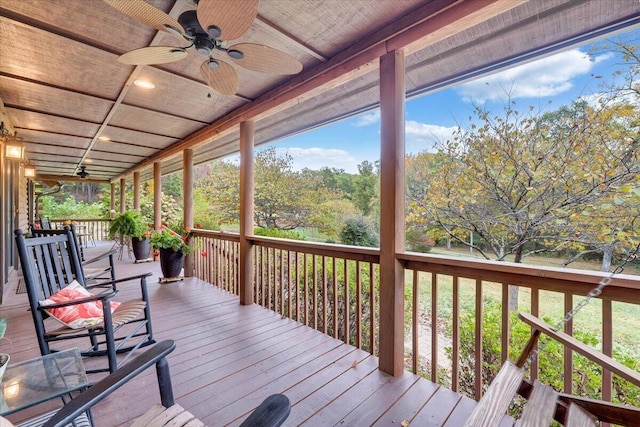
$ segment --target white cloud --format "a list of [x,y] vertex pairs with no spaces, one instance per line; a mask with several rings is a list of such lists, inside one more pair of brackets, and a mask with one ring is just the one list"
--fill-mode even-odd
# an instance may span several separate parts
[[307,148],[291,147],[286,148],[275,148],[278,154],[288,153],[292,157],[293,169],[297,171],[307,168],[314,170],[318,170],[323,167],[327,167],[339,169],[343,169],[349,173],[358,173],[357,165],[366,159],[358,159],[350,153],[341,149],[332,149],[316,147]]
[[593,58],[577,49],[573,49],[561,53],[515,67],[459,86],[456,90],[466,101],[483,102],[489,100],[496,100],[503,99],[508,95],[512,98],[543,97],[557,95],[568,90],[573,87],[572,79],[590,72],[595,64],[612,58],[608,53]]
[[408,153],[415,153],[425,151],[434,151],[434,145],[439,142],[443,142],[452,138],[453,134],[457,128],[455,127],[447,127],[417,122],[408,120],[405,124],[405,151]]
[[380,110],[378,109],[374,111],[363,115],[356,118],[353,125],[357,127],[370,126],[368,125],[379,123],[380,119]]

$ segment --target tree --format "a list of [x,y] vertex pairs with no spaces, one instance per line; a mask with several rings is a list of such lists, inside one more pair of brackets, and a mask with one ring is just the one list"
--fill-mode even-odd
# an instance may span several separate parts
[[[506,104],[502,115],[493,115],[479,107],[475,108],[479,126],[472,122],[468,130],[458,130],[453,140],[446,142],[440,152],[440,167],[429,183],[428,196],[410,193],[411,201],[456,240],[465,245],[471,245],[487,258],[491,255],[501,261],[508,255],[514,255],[514,262],[520,262],[528,255],[542,251],[557,249],[573,239],[566,226],[578,212],[582,212],[590,204],[595,207],[603,200],[619,191],[621,187],[634,181],[640,171],[636,145],[620,124],[624,117],[619,112],[594,108],[581,101],[548,114],[535,113],[531,108],[527,114],[519,113],[512,102]],[[480,242],[472,244],[466,240],[470,232],[480,237]]]
[[365,216],[369,216],[374,209],[374,202],[376,199],[376,185],[378,181],[378,175],[376,170],[374,170],[375,164],[365,160],[361,163],[358,166],[359,175],[356,176],[355,183],[355,187],[352,199],[357,209]]
[[[328,201],[340,199],[340,193],[333,193],[326,188],[320,175],[309,171],[297,172],[292,169],[292,157],[288,154],[280,155],[271,147],[256,154],[255,161],[254,209],[256,225],[263,228],[289,230],[301,227],[315,227],[332,229],[336,227],[326,218],[318,215],[319,210],[329,214],[328,210],[323,208]],[[198,183],[198,187],[206,197],[222,222],[230,223],[237,222],[239,217],[239,166],[226,162],[217,162],[212,165],[211,175]]]

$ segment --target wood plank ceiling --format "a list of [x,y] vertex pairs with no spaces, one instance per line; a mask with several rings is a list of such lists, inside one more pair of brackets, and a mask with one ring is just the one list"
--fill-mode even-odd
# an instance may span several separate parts
[[[139,170],[144,178],[150,177],[152,161],[161,161],[164,173],[181,169],[180,149],[191,145],[198,164],[238,151],[238,120],[256,118],[256,144],[262,144],[375,107],[379,103],[377,58],[383,51],[405,47],[408,94],[433,90],[512,63],[557,50],[639,23],[640,3],[636,0],[314,0],[261,0],[256,21],[238,43],[261,43],[283,51],[300,61],[305,69],[295,77],[263,74],[236,67],[241,85],[238,94],[231,96],[218,95],[204,83],[198,70],[204,58],[191,49],[186,59],[170,64],[136,67],[119,63],[116,57],[130,50],[151,45],[180,45],[172,35],[147,27],[97,0],[0,0],[0,96],[9,120],[24,141],[27,157],[36,166],[39,175],[74,178],[81,165],[86,165],[92,179],[111,180]],[[195,7],[190,0],[145,0],[173,17]],[[155,89],[146,91],[131,84],[135,78],[153,81]]]

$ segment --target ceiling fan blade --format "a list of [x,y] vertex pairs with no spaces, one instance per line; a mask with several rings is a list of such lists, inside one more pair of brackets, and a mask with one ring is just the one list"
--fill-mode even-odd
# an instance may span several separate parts
[[209,66],[210,60],[206,60],[200,67],[201,74],[205,81],[212,89],[221,94],[226,95],[233,95],[237,93],[239,86],[239,80],[236,72],[231,65],[219,60],[215,60],[219,68],[213,69]]
[[302,70],[303,66],[298,60],[283,52],[267,46],[256,44],[244,43],[231,46],[228,51],[237,50],[244,54],[243,59],[231,59],[237,64],[249,70],[265,73],[276,74],[297,74]]
[[[174,34],[178,33],[184,35],[183,27],[172,17],[142,0],[101,0],[105,3],[125,14],[145,24],[161,31],[165,31]],[[176,31],[168,31],[168,27]]]
[[220,29],[221,33],[217,38],[225,40],[233,40],[238,38],[248,31],[257,15],[259,0],[200,0],[197,7],[197,17],[200,24],[205,31],[211,26],[216,26]]
[[144,65],[161,64],[175,62],[186,57],[188,53],[185,48],[165,46],[151,46],[130,51],[122,55],[118,59],[118,61],[125,64],[138,65]]

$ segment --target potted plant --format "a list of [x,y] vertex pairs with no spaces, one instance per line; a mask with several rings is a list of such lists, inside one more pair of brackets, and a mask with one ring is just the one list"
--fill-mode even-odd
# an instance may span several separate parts
[[[0,383],[5,371],[9,361],[11,357],[8,354],[0,352]],[[7,318],[0,318],[0,341],[3,338],[6,331],[7,323]]]
[[183,236],[168,228],[154,232],[151,237],[151,243],[155,249],[159,250],[160,258],[160,262],[162,273],[165,279],[170,278],[175,278],[179,276],[184,264],[184,255],[191,252],[191,248],[186,244],[186,236]]
[[134,210],[130,210],[116,216],[112,222],[109,229],[109,234],[111,238],[117,238],[123,247],[127,244],[128,239],[130,239],[135,258],[137,260],[145,260],[149,258],[151,245],[149,238],[149,231],[148,224],[142,218],[139,212]]

